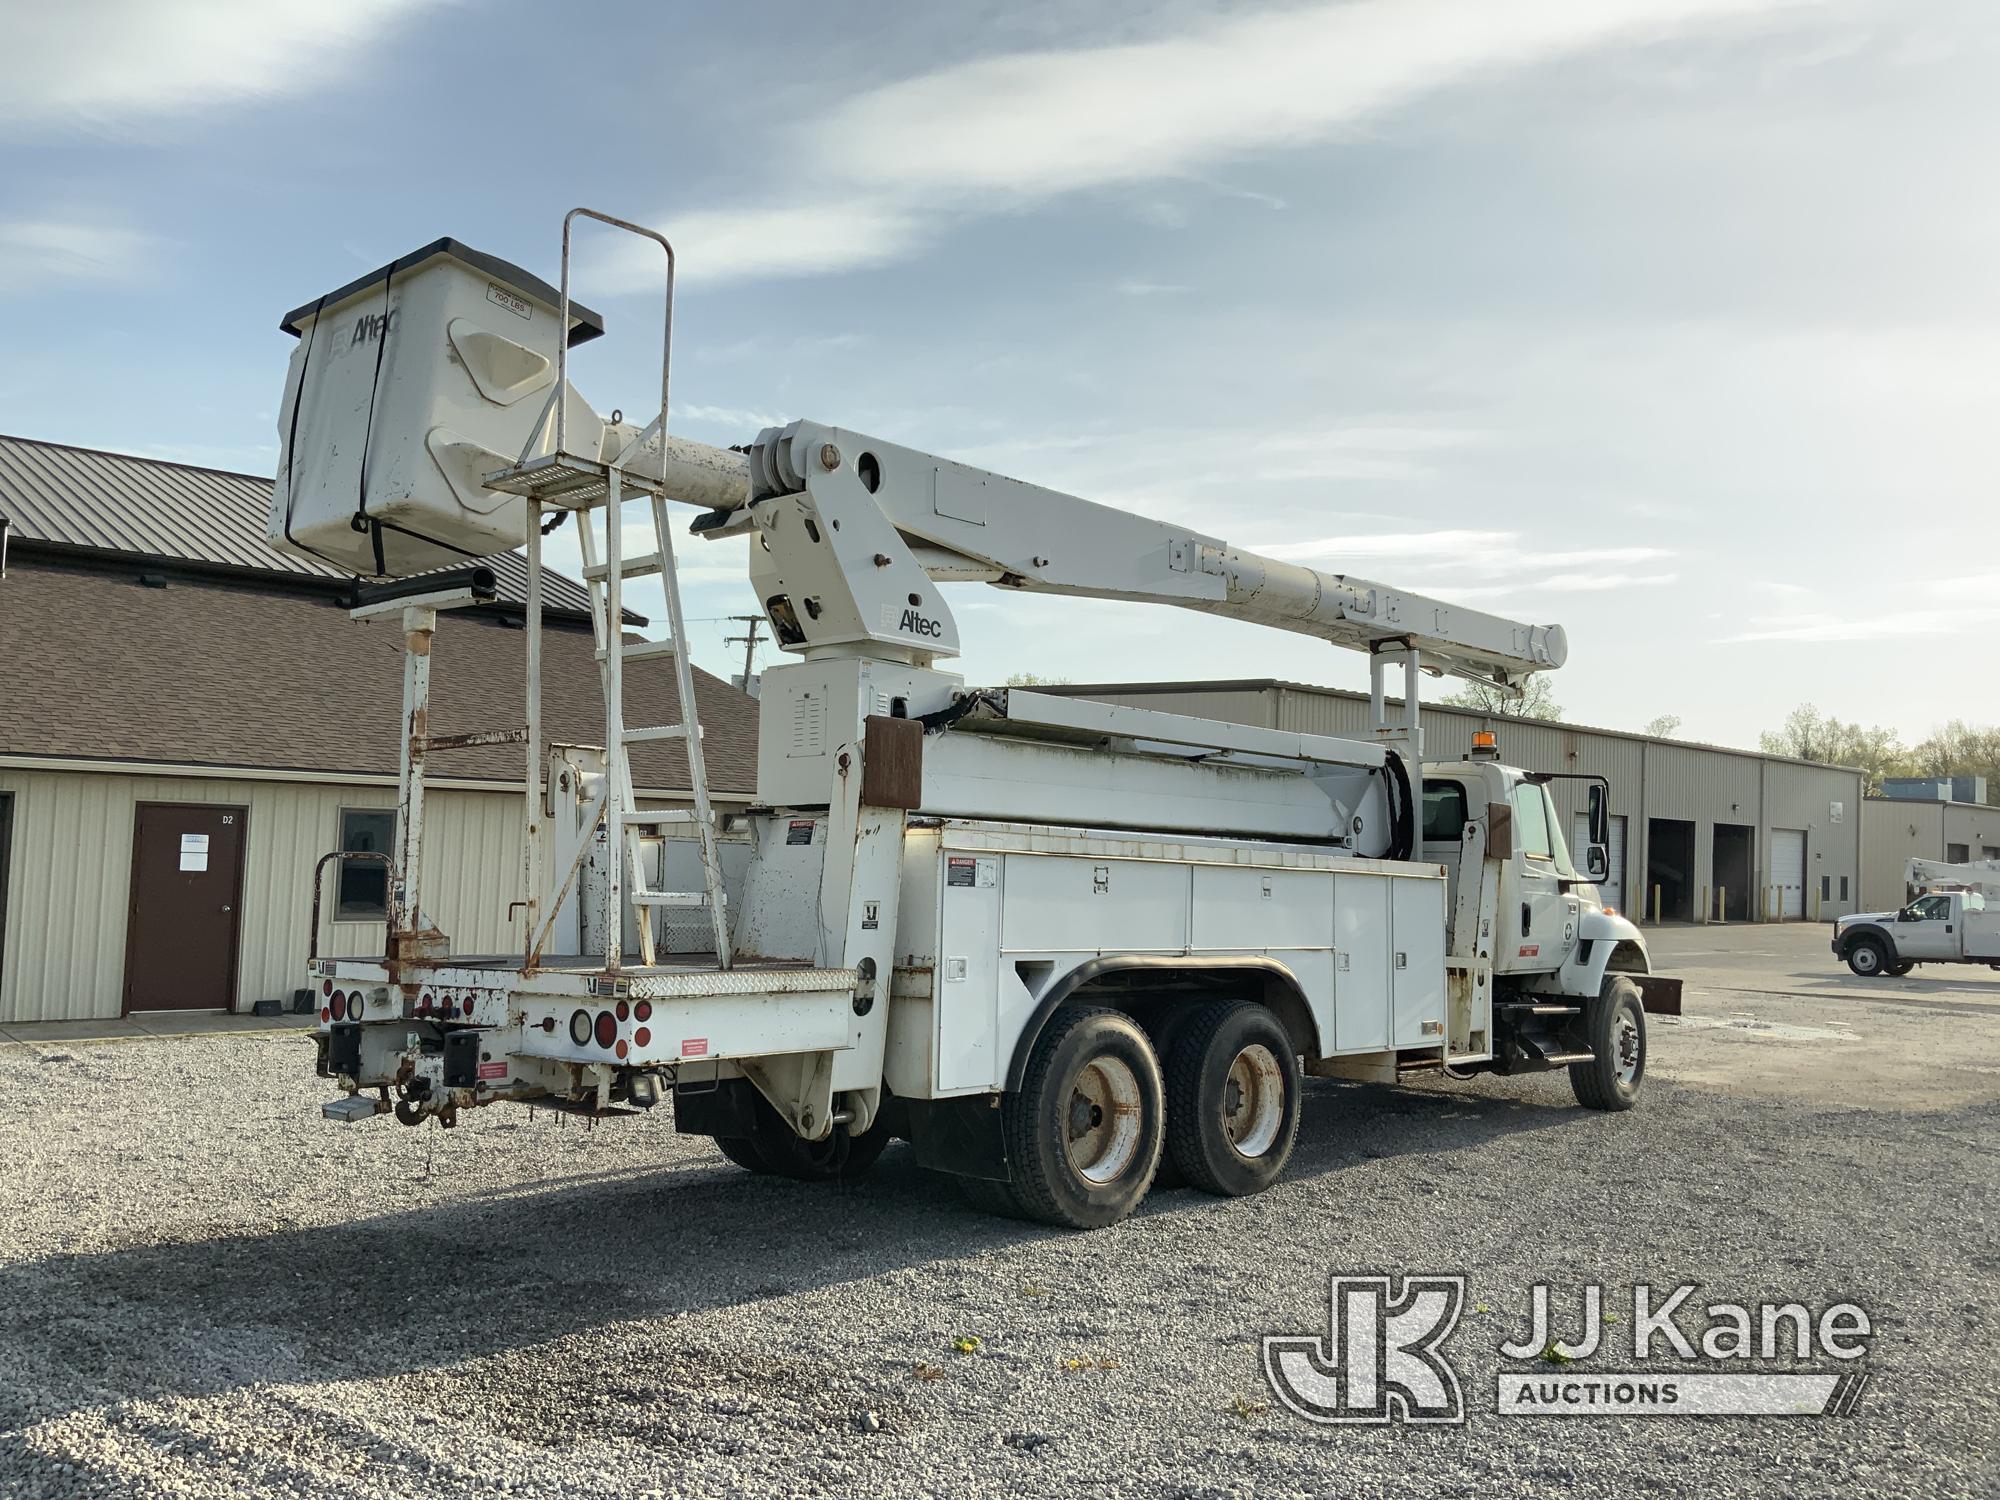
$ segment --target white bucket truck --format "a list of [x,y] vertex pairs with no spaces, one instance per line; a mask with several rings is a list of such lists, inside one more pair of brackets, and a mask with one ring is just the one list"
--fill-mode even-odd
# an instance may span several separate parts
[[[1163,1161],[1217,1194],[1258,1192],[1282,1171],[1298,1128],[1302,1074],[1386,1082],[1423,1069],[1464,1077],[1566,1068],[1583,1104],[1629,1108],[1646,1072],[1645,1000],[1677,1010],[1678,981],[1653,979],[1641,933],[1600,901],[1608,788],[1589,781],[1591,847],[1572,855],[1548,777],[1483,759],[1424,765],[1416,710],[1420,669],[1511,685],[1565,660],[1564,633],[1257,556],[1215,539],[829,425],[767,428],[743,455],[663,437],[667,401],[645,427],[600,417],[567,384],[567,347],[599,326],[567,293],[576,212],[564,224],[562,289],[445,240],[295,311],[271,542],[400,581],[354,612],[405,629],[405,750],[386,953],[311,959],[329,1118],[454,1122],[464,1110],[510,1100],[600,1117],[671,1104],[679,1130],[712,1136],[744,1168],[811,1179],[856,1175],[895,1137],[991,1207],[1078,1228],[1114,1223],[1142,1200]],[[1315,636],[1370,656],[1375,732],[1365,741],[1306,735],[967,684],[946,668],[960,642],[943,584],[1163,603]],[[683,706],[695,702],[685,655],[619,630],[625,581],[662,574],[673,641],[683,639],[668,502],[696,505],[695,535],[750,537],[750,582],[790,663],[763,675],[757,809],[725,820],[709,806],[698,725],[626,724],[623,665],[637,654],[672,654]],[[422,782],[428,753],[498,740],[523,746],[525,826],[518,948],[507,955],[456,953],[425,916]],[[428,687],[436,612],[486,596],[478,575],[408,576],[510,545],[527,548],[526,721],[450,735],[429,732]],[[596,615],[606,724],[600,747],[550,744],[540,718],[541,533],[565,511],[579,528]],[[691,807],[636,806],[626,750],[646,739],[677,739],[689,752]],[[619,523],[628,501],[652,516],[654,549],[629,556]]]

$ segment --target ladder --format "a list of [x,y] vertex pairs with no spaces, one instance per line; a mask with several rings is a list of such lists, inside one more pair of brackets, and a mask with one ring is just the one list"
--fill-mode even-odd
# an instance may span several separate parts
[[[669,405],[675,258],[671,243],[655,231],[589,209],[575,208],[563,223],[557,377],[552,395],[554,450],[531,459],[526,451],[514,468],[485,482],[528,498],[530,588],[530,762],[541,753],[539,727],[540,522],[543,506],[575,511],[605,708],[605,777],[600,816],[613,857],[605,891],[605,966],[614,973],[623,966],[623,902],[629,897],[636,914],[642,964],[651,967],[659,958],[654,913],[698,908],[707,912],[718,968],[729,969],[732,957],[716,823],[708,783],[666,497],[658,483],[627,471],[638,454],[656,441],[664,453]],[[612,459],[566,452],[566,394],[572,229],[580,216],[653,240],[665,253],[667,267],[660,414]],[[693,809],[687,811],[638,809],[629,760],[632,745],[679,742],[685,754]],[[677,723],[629,726],[625,723],[624,670],[626,662],[660,656],[672,659],[680,719]],[[691,825],[698,845],[705,887],[697,892],[654,889],[644,860],[647,830]],[[625,583],[658,574],[667,605],[669,634],[665,640],[627,642],[623,628]],[[643,495],[650,511],[653,551],[626,556],[622,522],[627,499]],[[551,424],[543,422],[529,449],[546,440]],[[541,892],[540,872],[531,872],[529,889]]]

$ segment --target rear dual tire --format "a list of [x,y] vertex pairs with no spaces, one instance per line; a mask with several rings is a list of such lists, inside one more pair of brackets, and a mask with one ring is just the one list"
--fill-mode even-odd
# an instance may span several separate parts
[[1298,1061],[1284,1028],[1267,1007],[1243,1001],[1216,1001],[1196,1009],[1176,1038],[1167,1063],[1167,1153],[1187,1184],[1221,1196],[1247,1196],[1264,1190],[1282,1173],[1295,1144],[1300,1115],[1301,1083]]

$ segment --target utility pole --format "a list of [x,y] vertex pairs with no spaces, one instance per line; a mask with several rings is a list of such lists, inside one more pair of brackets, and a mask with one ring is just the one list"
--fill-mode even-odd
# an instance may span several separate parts
[[753,671],[755,650],[760,641],[759,631],[765,622],[765,617],[760,614],[727,617],[731,621],[747,624],[745,636],[725,638],[725,644],[745,644],[744,666],[741,687],[746,694],[752,691]]

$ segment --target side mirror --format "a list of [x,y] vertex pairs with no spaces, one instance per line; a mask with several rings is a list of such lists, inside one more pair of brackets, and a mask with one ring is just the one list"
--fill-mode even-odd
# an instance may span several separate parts
[[1591,782],[1588,788],[1588,808],[1587,819],[1589,842],[1593,845],[1608,845],[1610,831],[1607,787],[1601,782]]
[[1585,875],[1593,884],[1601,885],[1607,881],[1610,873],[1608,845],[1594,842],[1587,847],[1585,853]]

